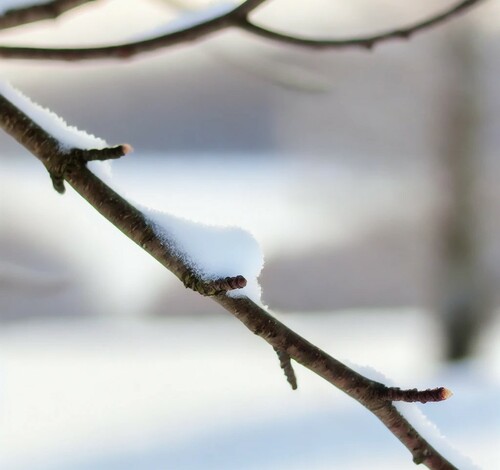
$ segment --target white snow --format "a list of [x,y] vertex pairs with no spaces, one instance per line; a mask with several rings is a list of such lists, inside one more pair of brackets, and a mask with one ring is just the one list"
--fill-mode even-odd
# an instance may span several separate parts
[[10,101],[53,137],[59,141],[61,149],[68,150],[72,148],[87,149],[101,149],[109,146],[104,140],[87,133],[67,124],[64,120],[48,109],[37,104],[21,92],[9,84],[7,81],[0,79],[0,92],[4,97]]
[[0,16],[9,10],[18,9],[38,5],[49,3],[49,0],[2,0],[0,7]]
[[171,246],[174,250],[202,279],[211,280],[242,275],[248,280],[245,288],[232,291],[230,295],[239,296],[246,295],[256,302],[260,302],[260,294],[261,290],[257,280],[263,266],[263,256],[258,243],[250,233],[238,227],[207,225],[154,210],[139,206],[139,208],[150,222],[154,230],[163,241]]
[[[480,470],[480,467],[473,463],[471,459],[465,456],[456,448],[449,441],[440,431],[436,425],[429,420],[419,407],[419,405],[401,402],[396,402],[395,406],[401,413],[430,444],[439,451],[442,455],[456,466],[462,470]],[[426,407],[435,406],[439,406],[439,403],[428,403]]]
[[[481,467],[476,466],[469,458],[465,456],[455,447],[450,442],[440,431],[436,425],[428,419],[421,408],[426,409],[433,406],[439,406],[440,403],[429,403],[425,405],[421,405],[416,403],[394,402],[395,406],[400,412],[432,446],[439,450],[443,456],[456,465],[462,470],[477,470]],[[347,361],[343,361],[350,367],[366,377],[392,387],[399,386],[396,382],[378,370],[368,365],[358,365]],[[424,390],[425,387],[418,387]],[[436,387],[441,385],[435,384]],[[448,400],[453,399],[451,396]]]

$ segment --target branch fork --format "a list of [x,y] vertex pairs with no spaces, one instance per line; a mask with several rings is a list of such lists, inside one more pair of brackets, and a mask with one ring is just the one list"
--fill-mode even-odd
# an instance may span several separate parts
[[71,149],[66,152],[59,150],[59,151],[52,149],[44,162],[53,184],[54,189],[62,195],[65,191],[64,180],[71,179],[71,175],[76,173],[89,162],[94,161],[103,161],[120,158],[133,150],[129,144],[124,144],[113,147],[101,149],[92,149],[88,150],[80,149]]
[[[143,53],[197,40],[229,28],[237,28],[251,34],[268,40],[290,45],[315,49],[331,49],[362,48],[370,50],[377,44],[396,39],[406,39],[415,34],[433,27],[465,12],[483,0],[462,0],[442,11],[414,24],[377,34],[358,37],[350,37],[338,39],[325,39],[307,38],[296,35],[284,33],[256,24],[250,17],[257,8],[265,4],[268,0],[247,0],[228,12],[186,28],[144,40],[113,45],[94,47],[68,48],[45,48],[17,46],[0,46],[0,57],[8,58],[77,61],[96,59],[126,59]],[[59,4],[57,14],[61,13],[91,0],[54,0],[42,6],[25,8],[17,11],[12,11],[0,18],[0,29],[14,26],[51,16],[51,4]],[[33,9],[33,20],[29,13]]]

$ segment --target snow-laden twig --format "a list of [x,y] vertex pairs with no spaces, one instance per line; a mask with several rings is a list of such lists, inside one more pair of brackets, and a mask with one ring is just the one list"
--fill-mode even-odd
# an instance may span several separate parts
[[73,148],[85,150],[94,149],[103,149],[109,146],[105,140],[97,137],[68,124],[60,117],[51,111],[34,102],[29,98],[4,80],[0,80],[0,93],[44,130],[45,132],[58,141],[60,149],[65,152]]
[[[119,158],[132,150],[131,145],[125,144],[112,147],[92,148],[93,144],[102,147],[106,142],[69,126],[58,116],[34,103],[16,90],[6,84],[0,84],[0,114],[4,130],[13,136],[42,161],[50,175],[54,187],[59,193],[63,193],[65,181],[75,188],[87,201],[131,239],[151,254],[177,276],[185,285],[204,295],[215,295],[220,292],[243,288],[248,283],[240,272],[233,276],[226,275],[222,278],[201,275],[203,268],[186,260],[193,258],[182,249],[182,245],[169,242],[146,215],[112,190],[87,168],[87,162]],[[181,223],[173,224],[178,229]]]
[[[370,411],[407,447],[416,463],[421,463],[432,469],[447,470],[456,469],[397,409],[393,403],[395,399],[413,402],[420,394],[426,399],[420,401],[440,401],[449,397],[449,393],[443,388],[421,392],[399,390],[363,376],[318,348],[280,322],[263,308],[246,296],[230,296],[225,288],[217,291],[216,286],[241,286],[245,283],[239,276],[229,279],[206,281],[200,278],[193,266],[171,246],[168,223],[160,232],[152,227],[151,220],[142,212],[115,192],[89,170],[86,165],[95,150],[76,149],[62,150],[59,142],[29,116],[30,110],[24,112],[0,92],[0,126],[39,159],[51,174],[67,182],[99,212],[121,231],[171,271],[186,284],[186,280],[197,279],[193,286],[202,294],[209,295],[245,325],[248,329],[268,342],[280,355],[286,370],[290,365],[290,358],[303,365],[356,400]],[[103,157],[108,150],[113,157],[130,151],[130,146],[124,145],[96,151]]]
[[[164,241],[171,249],[193,272],[193,283],[201,281],[208,283],[220,283],[217,285],[213,284],[214,291],[231,291],[231,295],[247,296],[259,304],[261,291],[257,279],[263,267],[263,256],[259,245],[252,235],[243,229],[236,227],[228,227],[203,224],[139,206],[139,208],[151,225],[158,238]],[[186,286],[190,283],[185,281]]]
[[55,48],[0,46],[0,57],[22,59],[77,61],[96,59],[124,59],[148,52],[180,44],[194,41],[228,28],[237,28],[272,41],[298,46],[319,49],[340,49],[357,47],[371,50],[377,44],[396,39],[407,39],[418,32],[423,31],[442,23],[453,17],[465,12],[475,5],[485,0],[463,0],[445,10],[414,24],[373,35],[335,39],[322,39],[306,38],[295,35],[278,32],[257,24],[249,17],[253,11],[266,2],[266,0],[247,0],[240,5],[229,10],[223,9],[217,4],[201,10],[196,14],[189,13],[189,21],[181,21],[182,27],[172,31],[168,25],[166,27],[167,33],[135,41],[120,44],[94,47],[76,48]]

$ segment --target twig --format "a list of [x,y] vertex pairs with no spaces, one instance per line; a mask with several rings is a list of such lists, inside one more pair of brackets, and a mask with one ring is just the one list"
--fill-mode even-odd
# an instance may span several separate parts
[[428,29],[444,22],[453,17],[463,13],[482,0],[464,0],[444,11],[428,18],[420,22],[404,27],[369,36],[355,37],[340,39],[314,39],[277,32],[255,24],[247,18],[242,23],[239,27],[251,33],[277,42],[298,46],[319,49],[335,49],[359,47],[367,49],[371,49],[376,45],[389,40],[400,39],[408,39],[414,34]]
[[179,30],[152,38],[140,41],[100,47],[76,48],[47,48],[0,46],[0,57],[22,59],[59,60],[68,61],[78,61],[94,59],[126,59],[136,55],[187,42],[191,42],[237,24],[241,22],[246,15],[265,0],[248,0],[229,12],[195,25]]
[[278,358],[280,362],[280,366],[282,369],[288,382],[294,391],[297,389],[297,381],[295,373],[292,365],[290,356],[285,352],[275,347],[274,349],[277,354]]
[[[294,360],[315,373],[356,400],[374,414],[407,448],[411,453],[415,462],[423,464],[433,470],[449,470],[457,468],[447,460],[422,437],[419,433],[399,412],[392,403],[390,396],[394,389],[367,378],[356,372],[318,348],[280,322],[247,298],[233,298],[222,294],[213,298],[227,310],[242,322],[248,329],[265,340],[276,349],[284,351]],[[401,401],[415,401],[402,392],[397,398]],[[449,394],[441,394],[436,401],[440,401],[449,397]]]
[[444,11],[425,20],[406,27],[371,36],[353,38],[326,40],[312,39],[276,32],[253,23],[249,18],[250,14],[267,0],[247,0],[233,10],[199,24],[180,30],[145,40],[101,47],[73,48],[47,48],[4,46],[0,46],[0,57],[14,59],[28,59],[74,61],[79,61],[95,59],[125,59],[144,53],[188,42],[194,41],[231,27],[242,29],[252,34],[283,43],[318,49],[335,49],[351,47],[372,48],[376,44],[394,39],[405,39],[416,33],[430,28],[466,11],[483,0],[464,0]]
[[149,220],[137,209],[106,185],[87,168],[87,162],[98,159],[117,158],[129,152],[132,148],[127,144],[100,150],[90,150],[74,149],[67,151],[61,150],[60,143],[8,100],[0,93],[0,113],[1,127],[23,145],[44,164],[51,177],[55,189],[60,193],[64,193],[64,180],[68,183],[97,210],[114,225],[178,277],[184,284],[203,295],[209,296],[244,287],[246,281],[242,276],[230,277],[221,280],[209,281],[200,278],[176,251],[173,244],[166,243],[158,238]]
[[14,27],[47,19],[54,19],[66,12],[86,3],[89,3],[96,0],[55,0],[40,4],[35,4],[30,6],[8,10],[2,15],[0,15],[0,30]]
[[[246,297],[233,297],[222,291],[215,294],[212,298],[243,323],[246,327],[269,343],[272,347],[309,369],[359,402],[381,420],[384,424],[410,451],[415,462],[421,463],[434,470],[457,470],[435,449],[418,432],[394,407],[391,400],[415,401],[415,397],[428,398],[431,394],[434,402],[448,398],[449,394],[445,389],[435,389],[440,392],[400,391],[364,377],[329,355],[303,338],[280,322],[259,306]],[[160,240],[141,212],[116,193],[88,170],[84,158],[72,158],[70,165],[66,161],[68,154],[61,151],[57,141],[9,101],[0,94],[0,126],[39,159],[51,173],[66,181],[100,213],[125,234],[166,267],[185,283],[187,279],[193,279],[194,273],[173,251]],[[113,153],[125,153],[127,146],[114,147]],[[230,283],[243,284],[243,279],[235,278]]]
[[429,389],[420,391],[416,389],[406,390],[402,390],[399,388],[391,387],[387,389],[387,399],[391,401],[416,402],[424,403],[433,402],[437,402],[445,400],[451,397],[454,394],[449,390],[443,387],[433,389]]

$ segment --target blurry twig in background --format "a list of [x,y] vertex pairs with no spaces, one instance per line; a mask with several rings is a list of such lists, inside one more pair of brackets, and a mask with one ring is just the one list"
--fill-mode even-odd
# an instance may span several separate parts
[[411,25],[381,33],[373,35],[358,37],[339,39],[313,39],[277,32],[255,24],[248,19],[241,27],[247,31],[271,40],[292,45],[320,49],[336,49],[352,47],[359,47],[368,49],[372,49],[375,45],[389,40],[398,39],[408,39],[417,32],[423,31],[446,21],[454,16],[464,12],[482,0],[465,0],[448,9],[429,18]]
[[97,0],[53,0],[53,1],[40,4],[34,4],[26,7],[18,8],[13,8],[6,11],[0,16],[0,29],[6,29],[30,23],[48,19],[54,19],[68,11],[86,3],[92,2]]
[[[317,49],[335,49],[357,47],[370,49],[379,43],[395,39],[406,39],[417,32],[422,31],[444,22],[456,15],[464,12],[482,0],[465,0],[425,20],[409,26],[370,36],[340,39],[311,39],[280,33],[255,24],[249,18],[251,13],[267,0],[247,0],[240,5],[230,10],[205,19],[205,15],[211,13],[213,6],[203,12],[204,19],[178,30],[162,35],[140,41],[99,47],[77,48],[48,48],[0,46],[0,57],[8,58],[76,61],[95,59],[108,59],[112,58],[125,59],[147,52],[187,42],[191,42],[219,31],[233,27],[239,28],[256,35],[272,40],[297,46],[309,47]],[[28,14],[25,22],[31,21]]]

